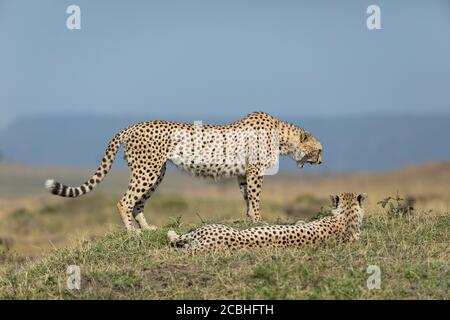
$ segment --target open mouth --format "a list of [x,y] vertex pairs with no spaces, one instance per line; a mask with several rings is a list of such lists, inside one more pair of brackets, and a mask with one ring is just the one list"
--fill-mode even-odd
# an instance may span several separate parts
[[302,169],[304,167],[305,161],[297,161],[297,165],[299,169],[300,167]]
[[297,161],[297,164],[298,168],[303,168],[305,164],[313,165],[317,165],[321,163],[321,162],[312,161],[304,160],[299,160],[301,161]]

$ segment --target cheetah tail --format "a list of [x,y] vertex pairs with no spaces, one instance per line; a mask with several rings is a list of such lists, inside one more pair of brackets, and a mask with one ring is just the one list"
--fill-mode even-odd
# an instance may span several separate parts
[[110,142],[107,148],[101,163],[96,171],[92,177],[87,181],[80,186],[76,187],[67,186],[56,181],[52,179],[46,181],[45,186],[52,194],[64,197],[70,197],[74,198],[85,194],[89,192],[95,188],[104,178],[111,168],[112,164],[119,149],[123,142],[122,140],[126,130],[123,130],[116,135]]

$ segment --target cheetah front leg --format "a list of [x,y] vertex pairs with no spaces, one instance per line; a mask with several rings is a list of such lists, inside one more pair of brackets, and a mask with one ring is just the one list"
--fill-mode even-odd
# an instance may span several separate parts
[[239,188],[243,196],[246,206],[246,213],[248,217],[249,208],[249,205],[247,189],[247,180],[246,176],[238,176],[238,180]]
[[181,247],[184,252],[186,253],[190,253],[197,249],[197,247],[203,247],[202,241],[198,240],[199,239],[194,239],[195,234],[195,230],[186,234],[179,236],[175,231],[171,230],[169,230],[166,236],[170,246],[175,247]]
[[254,223],[262,221],[260,214],[260,197],[263,178],[262,170],[256,166],[249,166],[246,173],[246,188],[248,208],[247,211],[247,215],[251,220]]

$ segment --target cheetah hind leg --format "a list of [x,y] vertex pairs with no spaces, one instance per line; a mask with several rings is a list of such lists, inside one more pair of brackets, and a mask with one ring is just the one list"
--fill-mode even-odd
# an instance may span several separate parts
[[[148,178],[140,176],[133,176],[129,184],[129,188],[117,205],[123,222],[128,232],[136,231],[133,222],[133,217],[139,223],[141,227],[145,228],[146,224],[148,226],[142,213],[143,209],[143,205],[138,205],[148,191],[154,191],[154,186],[159,177],[159,174],[151,174]],[[147,184],[146,186],[143,184]]]
[[144,199],[137,202],[133,210],[133,216],[135,220],[138,224],[141,229],[144,230],[156,230],[158,226],[153,225],[149,225],[147,222],[143,212],[146,199],[144,201]]
[[147,186],[148,191],[146,192],[136,204],[133,210],[133,216],[135,220],[138,224],[142,230],[156,230],[157,226],[148,224],[145,217],[143,212],[146,201],[150,198],[163,179],[165,174],[166,168],[165,163],[162,167],[156,182],[149,186]]
[[132,232],[138,233],[141,231],[135,227],[132,221],[132,215],[130,211],[127,207],[127,203],[125,201],[127,200],[127,196],[125,194],[124,197],[117,203],[117,207],[119,211],[122,221],[124,224],[127,231],[127,232],[134,233]]

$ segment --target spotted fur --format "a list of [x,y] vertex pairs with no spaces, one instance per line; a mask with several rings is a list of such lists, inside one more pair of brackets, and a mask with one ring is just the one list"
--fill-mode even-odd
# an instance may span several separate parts
[[328,217],[305,224],[287,225],[280,225],[262,226],[241,230],[218,224],[207,225],[180,236],[173,231],[169,231],[167,235],[168,241],[172,246],[184,248],[188,252],[195,254],[205,252],[211,252],[244,248],[281,247],[296,247],[307,244],[310,244],[327,239],[332,238],[344,243],[356,240],[359,238],[362,219],[364,213],[363,204],[366,194],[344,193],[337,196],[331,195],[333,211],[333,215]]
[[[182,170],[198,176],[220,178],[236,176],[247,206],[247,214],[253,222],[260,221],[259,201],[264,173],[276,164],[278,154],[287,155],[295,160],[301,168],[305,163],[320,164],[322,145],[315,137],[305,130],[292,124],[277,119],[264,112],[255,112],[238,121],[224,126],[187,124],[165,121],[154,121],[137,123],[121,131],[112,139],[98,168],[91,178],[78,187],[71,187],[52,180],[46,181],[46,186],[52,194],[64,197],[78,197],[91,191],[100,183],[110,170],[114,159],[119,149],[123,144],[125,158],[131,171],[131,177],[128,189],[117,205],[123,222],[127,230],[135,230],[133,219],[137,222],[141,229],[155,229],[156,227],[148,224],[143,214],[144,206],[163,179],[166,169],[166,162],[170,161]],[[266,150],[263,156],[253,150]]]

